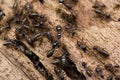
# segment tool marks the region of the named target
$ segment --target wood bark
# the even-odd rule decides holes
[[[55,12],[58,8],[62,9],[68,13],[70,12],[62,3],[58,3],[58,0],[45,0],[45,3],[43,4],[40,3],[39,0],[33,0],[35,1],[29,0],[20,0],[19,4],[21,5],[25,5],[27,1],[30,2],[32,1],[32,5],[34,10],[46,15],[47,19],[47,23],[50,28],[51,28],[51,32],[55,35],[56,34],[55,27],[56,25],[60,25],[63,27],[62,36],[62,37],[60,41],[66,45],[68,50],[71,54],[70,57],[77,66],[78,70],[82,72],[86,75],[87,79],[88,80],[106,80],[107,76],[113,73],[106,70],[105,71],[104,65],[108,63],[115,65],[117,64],[120,65],[120,38],[120,22],[116,22],[117,20],[120,16],[120,7],[115,9],[115,5],[119,4],[120,6],[120,1],[118,0],[98,0],[106,5],[106,12],[110,13],[111,16],[113,20],[107,21],[103,19],[97,18],[93,8],[92,7],[93,4],[94,6],[95,0],[79,0],[76,5],[73,6],[73,10],[77,13],[77,23],[78,29],[74,32],[76,32],[75,36],[73,37],[67,33],[64,29],[65,24],[67,23],[60,17],[61,16]],[[9,32],[5,32],[0,35],[0,80],[45,80],[45,79],[34,67],[30,60],[22,53],[14,49],[4,47],[3,45],[4,41],[3,38],[6,37],[13,39],[15,38],[14,32],[16,24],[15,26],[13,23],[12,28]],[[36,46],[34,49],[32,48],[26,43],[27,46],[40,57],[40,60],[44,65],[47,69],[47,70],[53,74],[55,80],[59,80],[55,73],[54,70],[54,65],[51,64],[53,60],[53,57],[62,54],[60,50],[56,49],[54,54],[52,58],[47,58],[46,55],[47,51],[51,48],[51,46],[47,39],[45,38],[41,44],[37,41]],[[4,11],[6,15],[0,23],[0,25],[3,25],[7,18],[8,17],[13,14],[12,7],[14,0],[1,0],[0,3],[0,8]],[[104,58],[100,56],[94,51],[93,52],[92,48],[95,44],[103,48],[108,51],[110,55],[109,58]],[[88,77],[84,69],[81,64],[83,61],[88,63],[87,64],[91,69],[93,73],[93,77]],[[78,40],[86,44],[88,48],[88,50],[85,54],[81,49],[76,48],[76,46],[77,40]],[[98,65],[99,66],[103,69],[104,79],[99,78],[95,73],[95,69]],[[120,75],[120,69],[118,69],[118,71],[114,73],[116,74],[114,75]],[[66,76],[65,72],[64,74],[65,76],[65,80],[70,80],[70,78]]]

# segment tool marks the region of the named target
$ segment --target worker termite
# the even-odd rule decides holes
[[[64,3],[64,0],[59,0],[59,3]]]
[[[13,20],[17,17],[14,15],[12,16],[7,19],[7,23],[9,24],[13,21],[15,21]]]
[[[32,40],[31,39],[27,33],[23,31],[22,34],[22,35],[27,41],[32,47],[33,45]]]
[[[120,67],[117,63],[115,66],[114,64],[114,68],[120,68]]]
[[[48,72],[44,65],[39,61],[35,61],[34,63],[34,67],[38,70],[38,72],[42,74],[42,77],[43,75],[46,79],[47,80],[53,80],[53,78],[52,74]]]
[[[18,4],[19,3],[15,2],[14,1],[13,6],[14,15],[16,15],[17,11]]]
[[[105,14],[102,10],[98,9],[95,9],[94,11],[100,18],[105,19],[111,19],[111,18],[110,14],[106,13]]]
[[[63,11],[62,11],[59,13],[62,19],[68,23],[73,24],[77,23],[76,22],[76,18],[75,15],[71,13],[72,14],[69,14]]]
[[[62,30],[62,27],[59,25],[56,26],[56,31],[59,32],[63,31]]]
[[[57,38],[60,39],[61,37],[61,33],[59,31],[57,34]]]
[[[106,80],[113,80],[113,76],[111,75],[109,75]]]
[[[102,15],[103,13],[103,11],[98,9],[96,9],[93,11],[97,14]]]
[[[29,52],[28,55],[27,56],[33,63],[33,64],[38,61],[39,61],[39,57],[34,53],[30,51],[29,51],[26,49],[25,51],[26,55],[28,51]],[[31,54],[30,55],[30,53],[31,53]]]
[[[15,35],[17,40],[21,39],[22,35],[21,33],[23,32],[23,26],[20,26],[16,28],[15,31]]]
[[[117,71],[119,67],[119,65],[112,66],[114,65],[110,64],[105,64],[105,69],[110,71],[113,72]]]
[[[120,75],[116,75],[115,78],[115,80],[120,80]]]
[[[48,58],[52,56],[54,52],[54,48],[50,49],[47,53],[47,56]]]
[[[78,79],[77,80],[81,79],[82,80],[86,80],[86,79],[85,75],[81,72],[78,71],[76,66],[73,61],[69,58],[69,54],[66,50],[63,55],[60,57],[55,58],[54,64],[57,66],[58,66],[65,71],[66,75],[72,79],[76,79],[74,80]],[[67,53],[66,54],[66,52],[67,52]]]
[[[27,2],[25,6],[27,11],[28,11],[29,14],[31,11],[31,6],[29,2]]]
[[[86,62],[82,62],[82,65],[85,69],[86,73],[90,78],[92,76],[92,72],[90,68],[88,66],[87,68],[87,63]]]
[[[111,18],[110,14],[104,13],[103,16],[105,19],[110,19]]]
[[[5,14],[1,9],[0,12],[0,21],[3,17],[4,15],[5,17]]]
[[[52,64],[57,65],[61,65],[61,58],[59,57],[60,58],[56,57],[55,57],[53,62],[52,63]]]
[[[68,60],[67,61],[69,54],[68,53],[64,53],[61,57],[61,61],[62,67],[65,67],[70,66]]]
[[[60,68],[56,67],[54,67],[54,71],[59,78],[60,80],[64,80],[64,77]]]
[[[82,66],[85,68],[87,64],[86,62],[82,62]]]
[[[24,7],[21,6],[20,9],[19,13],[17,13],[16,22],[19,23],[20,23],[21,19],[20,21],[22,14],[23,16],[23,11]]]
[[[61,37],[62,27],[59,25],[57,25],[56,28],[57,34],[57,38],[60,39]]]
[[[13,40],[6,40],[6,42],[2,45],[7,46],[13,46],[14,48],[19,50],[23,52],[26,50],[26,46],[23,44],[24,43],[19,40],[15,40],[17,39]]]
[[[37,12],[30,12],[29,14],[29,18],[34,19],[40,16],[39,15]]]
[[[82,43],[79,41],[77,41],[77,46],[85,52],[87,51],[87,46]]]
[[[43,4],[44,2],[44,0],[39,0],[39,2]]]
[[[3,28],[6,30],[10,30],[11,28],[12,27],[8,24]]]
[[[118,18],[118,21],[120,21],[120,18]]]
[[[72,5],[68,3],[64,3],[64,4],[68,9],[72,9]]]
[[[88,67],[85,68],[85,69],[88,76],[91,77],[92,76],[92,72],[90,68]]]
[[[71,34],[72,34],[73,37],[75,35],[75,31],[74,30],[71,26],[67,25],[65,27],[65,31]]]
[[[101,4],[97,2],[91,7],[97,9],[102,9],[106,7],[106,5],[105,4]]]
[[[77,2],[80,0],[71,0],[71,1],[74,5],[78,3]]]
[[[38,71],[38,72],[42,74],[42,77],[43,75],[46,79],[46,80],[50,79],[48,80],[53,80],[52,74],[50,74],[44,66],[39,60],[39,57],[34,53],[27,48],[27,47],[22,41],[18,40],[8,40],[2,45],[7,46],[11,45],[16,49],[17,49],[22,52],[30,59],[34,66]]]
[[[104,57],[107,57],[105,58],[109,57],[109,53],[102,48],[98,46],[95,46],[94,45],[93,50],[95,50],[101,55]]]
[[[53,42],[54,38],[52,34],[53,33],[47,32],[43,32],[43,36],[46,36],[51,43]]]
[[[40,32],[36,34],[35,34],[32,39],[33,42],[38,40],[38,39],[42,38],[43,34]]]
[[[98,66],[95,70],[95,71],[99,77],[100,76],[102,78],[104,78],[103,72],[102,69],[101,70]]]
[[[29,24],[28,19],[25,17],[26,18],[22,19],[22,23],[20,24],[25,25]]]
[[[47,57],[51,57],[53,55],[55,48],[55,47],[59,46],[59,42],[56,41],[52,43],[52,49],[50,49],[47,53]]]
[[[23,28],[27,30],[25,31],[31,31],[29,32],[34,33],[35,32],[33,28],[30,27],[32,26],[27,25],[23,25]]]
[[[111,64],[105,64],[105,69],[111,71],[113,71],[113,65]]]

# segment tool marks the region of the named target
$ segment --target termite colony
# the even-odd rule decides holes
[[[67,33],[72,35],[72,37],[76,34],[75,30],[77,30],[77,23],[76,18],[77,20],[77,15],[73,9],[72,10],[72,5],[73,5],[77,4],[78,0],[70,0],[70,3],[68,3],[64,0],[58,0],[59,4],[61,4],[65,6],[68,11],[70,11],[70,14],[68,14],[61,9],[59,8],[56,10],[58,15],[66,22],[66,24],[63,29],[63,27],[61,25],[57,25],[55,29],[57,33],[58,34],[53,35],[50,28],[46,24],[47,18],[44,14],[40,14],[32,9],[32,3],[27,2],[25,5],[26,6],[19,6],[19,3],[17,2],[14,3],[12,9],[13,7],[13,15],[8,18],[6,22],[6,26],[0,28],[0,34],[4,33],[4,31],[8,31],[12,28],[11,25],[12,24],[14,23],[15,24],[19,27],[15,28],[15,39],[5,39],[5,43],[3,45],[7,47],[9,47],[11,46],[23,53],[28,57],[33,64],[36,70],[47,80],[54,80],[53,75],[46,68],[40,60],[39,56],[38,56],[32,51],[24,44],[23,40],[29,44],[30,46],[34,48],[35,46],[35,42],[45,37],[48,39],[51,44],[52,48],[46,53],[46,57],[49,58],[53,55],[56,48],[58,48],[62,51],[62,55],[59,57],[55,57],[52,63],[54,66],[54,71],[57,76],[59,80],[65,80],[65,78],[63,72],[64,71],[68,77],[72,80],[87,80],[87,78],[82,71],[80,72],[77,68],[75,63],[70,59],[70,55],[69,51],[64,43],[60,42],[60,40],[62,36],[62,31],[65,30]],[[106,19],[111,19],[111,16],[103,11],[106,6],[107,5],[96,3],[91,7],[94,8],[94,12],[96,13],[98,17]],[[107,51],[100,47],[96,45],[94,45],[92,50],[97,53],[102,57],[104,58],[108,58],[110,55]],[[92,77],[93,73],[94,74],[90,67],[89,66],[88,67],[86,62],[83,62],[81,63],[88,77]],[[116,71],[119,67],[119,65],[105,64],[105,66],[104,66],[106,70],[111,72],[112,73]],[[76,45],[77,43],[77,48],[81,49],[85,54],[88,50],[88,47],[81,41],[77,40]],[[101,78],[104,79],[104,76],[103,71],[100,67],[96,67],[94,72]],[[112,74],[107,77],[107,80],[112,80],[113,78],[113,76],[116,80],[120,80],[120,75],[119,75]],[[2,20],[4,18],[5,14],[1,9],[0,11],[0,20]],[[39,0],[42,6],[45,2],[44,0]],[[120,18],[117,20],[120,21]]]

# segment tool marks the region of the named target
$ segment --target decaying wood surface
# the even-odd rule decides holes
[[[96,15],[93,10],[92,6],[95,2],[95,0],[79,0],[77,4],[73,6],[73,10],[77,13],[77,22],[78,28],[74,37],[72,37],[63,30],[62,35],[61,42],[65,44],[67,47],[70,53],[70,57],[77,66],[78,70],[82,72],[86,75],[87,79],[88,80],[106,80],[107,76],[111,74],[113,74],[112,73],[106,70],[105,71],[104,65],[108,63],[112,63],[113,65],[118,64],[120,65],[120,22],[112,21],[107,21],[97,18]],[[22,53],[14,49],[9,49],[4,46],[3,45],[4,41],[3,38],[6,37],[14,38],[14,29],[12,28],[9,32],[5,33],[2,33],[0,37],[0,80],[44,80],[44,78],[33,66],[33,65],[29,59]],[[34,0],[32,3],[34,10],[38,11],[40,13],[44,14],[47,18],[48,22],[48,26],[50,27],[53,34],[56,34],[55,30],[55,26],[60,24],[64,27],[65,24],[66,26],[66,22],[56,13],[56,9],[60,8],[65,10],[65,11],[69,13],[69,12],[63,4],[59,3],[58,4],[58,0],[45,0],[45,3],[42,5],[38,0]],[[30,46],[26,44],[29,48],[39,56],[41,61],[44,65],[53,75],[55,80],[58,80],[56,75],[54,71],[54,65],[51,64],[52,60],[53,62],[53,57],[49,58],[46,57],[46,53],[51,47],[51,46],[47,40],[48,39],[44,39],[42,43],[36,44],[36,45],[35,49],[31,48]],[[117,20],[120,16],[120,8],[116,9],[114,9],[114,8],[116,4],[120,4],[120,0],[99,0],[99,1],[104,3],[107,7],[106,11],[111,14],[111,17],[115,20]],[[14,0],[0,0],[0,8],[4,11],[6,15],[2,21],[1,20],[0,25],[4,24],[8,16],[12,15],[12,6],[14,2]],[[93,45],[98,45],[108,51],[110,55],[109,58],[105,59],[101,57],[96,53],[92,50]],[[88,66],[92,69],[93,73],[93,77],[88,77],[85,72],[84,68],[81,66],[81,62],[83,62],[83,61],[87,62]],[[76,49],[76,44],[77,40],[79,40],[83,42],[87,45],[88,49],[89,50],[85,53],[81,50],[77,48]],[[99,78],[95,73],[95,69],[98,65],[99,66],[103,69],[103,74],[105,75],[104,79]],[[25,5],[27,1],[30,2],[33,0],[20,0],[19,4],[21,5]],[[57,50],[56,48],[54,55],[53,54],[54,57],[61,53],[58,48]],[[120,75],[120,69],[114,74],[116,75]],[[65,80],[70,80],[69,77],[68,78],[64,72],[65,76]],[[16,26],[13,23],[12,27]]]

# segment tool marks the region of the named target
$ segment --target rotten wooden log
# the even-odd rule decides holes
[[[109,75],[120,75],[120,70],[118,67],[117,71],[112,72],[105,69],[105,64],[120,65],[120,51],[119,53],[120,47],[120,34],[119,36],[120,30],[120,22],[117,21],[120,16],[120,5],[119,7],[120,1],[118,0],[108,0],[110,1],[104,0],[99,0],[97,1],[106,5],[105,12],[110,14],[110,15],[112,19],[108,20],[106,20],[97,16],[97,15],[92,7],[96,2],[96,0],[79,0],[75,3],[71,3],[71,2],[72,0],[65,0],[65,1],[64,5],[63,3],[59,3],[59,0],[47,0],[42,4],[37,0],[16,0],[19,4],[20,7],[20,5],[24,6],[27,2],[30,2],[33,10],[38,12],[40,14],[44,14],[47,18],[47,25],[50,29],[52,33],[52,34],[56,35],[56,27],[57,25],[61,25],[63,30],[62,31],[62,36],[60,40],[62,44],[66,45],[67,49],[70,54],[70,58],[76,65],[77,69],[81,72],[86,76],[87,80],[106,80]],[[10,31],[4,31],[0,36],[0,56],[1,54],[0,61],[0,80],[45,80],[45,79],[34,67],[33,63],[21,52],[12,48],[8,48],[2,45],[5,43],[4,38],[8,38],[12,39],[16,38],[14,33],[17,25],[13,24],[12,23]],[[54,70],[55,65],[51,64],[54,58],[62,55],[62,51],[59,48],[55,49],[53,56],[49,58],[46,57],[47,52],[51,49],[51,45],[49,41],[45,38],[44,38],[42,42],[38,41],[35,44],[35,48],[33,48],[28,44],[24,41],[23,41],[27,46],[32,51],[37,55],[39,56],[40,60],[46,68],[53,76],[54,80],[58,80],[58,78]],[[14,1],[15,0],[1,0],[0,3],[0,8],[5,14],[5,15],[1,21],[0,19],[0,27],[4,26],[9,16],[12,16],[13,12],[12,8]],[[73,27],[73,21],[67,19],[69,16],[69,19],[75,18],[70,14],[75,12],[77,17],[75,20],[75,22],[74,26],[78,28],[76,29],[75,30],[75,35],[73,36],[68,33],[72,31],[65,31],[65,26],[70,22],[71,22],[70,26],[72,25]],[[108,58],[104,58],[100,56],[97,52],[92,49],[94,45],[97,45],[105,49],[109,53],[109,57]],[[87,46],[87,51],[85,52],[78,48],[77,47],[77,42],[78,40],[83,43]],[[92,73],[91,77],[88,76],[82,64],[83,61],[87,63],[87,66],[91,69]],[[100,67],[103,70],[104,78],[99,77],[95,72],[96,67]],[[72,4],[72,10],[67,8],[65,5],[65,3],[70,3]],[[62,71],[65,77],[65,80],[72,80],[64,73],[66,72]],[[68,16],[65,15],[68,14]]]

